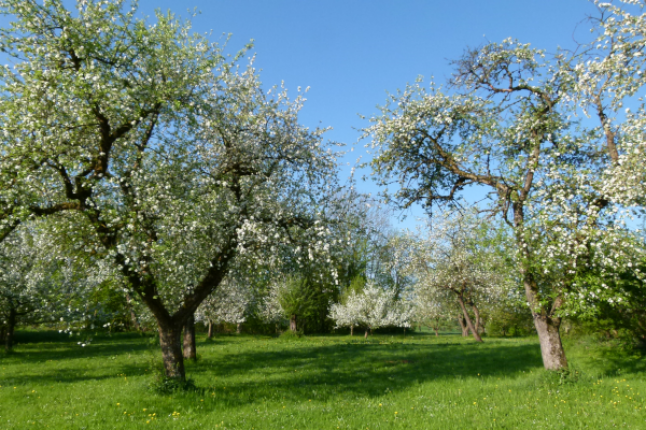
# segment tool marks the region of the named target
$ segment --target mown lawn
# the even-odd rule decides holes
[[[19,332],[15,353],[0,356],[0,429],[417,429],[610,429],[646,429],[646,359],[619,348],[592,341],[572,340],[565,345],[573,371],[567,378],[542,371],[539,347],[535,338],[511,339],[487,339],[480,345],[453,335],[374,336],[365,343],[361,337],[335,336],[316,336],[293,340],[247,335],[217,337],[213,342],[200,337],[198,344],[199,361],[187,364],[187,374],[196,382],[197,390],[164,395],[150,389],[159,361],[159,352],[149,338],[134,334],[101,335],[85,348],[76,343],[83,339],[43,332]]]

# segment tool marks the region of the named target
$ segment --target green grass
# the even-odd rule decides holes
[[[543,371],[537,339],[487,339],[480,345],[453,335],[373,336],[365,343],[361,337],[319,336],[288,340],[257,336],[222,336],[209,343],[202,336],[198,344],[199,361],[187,364],[187,374],[196,384],[197,390],[163,395],[150,390],[160,353],[147,338],[136,334],[98,335],[91,345],[81,348],[76,339],[48,332],[20,332],[19,343],[11,355],[0,354],[0,429],[363,429],[610,429],[646,429],[646,360],[617,348],[591,341],[572,341],[565,346],[573,371],[565,377]]]

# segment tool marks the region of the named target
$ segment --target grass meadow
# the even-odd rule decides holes
[[[202,334],[198,340],[198,362],[187,362],[187,374],[197,386],[194,390],[161,394],[150,388],[158,376],[160,353],[150,337],[129,333],[96,335],[91,344],[82,348],[77,342],[85,339],[49,332],[19,331],[14,354],[0,354],[0,429],[290,429],[522,429],[646,429],[646,359],[617,346],[588,339],[568,340],[565,345],[572,371],[568,376],[543,371],[537,338],[486,339],[483,345],[457,335],[436,336],[426,333],[404,336],[376,335],[365,341],[359,336],[314,336],[288,340],[255,335],[221,335],[209,341]]]

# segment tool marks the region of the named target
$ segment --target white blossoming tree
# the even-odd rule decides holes
[[[397,183],[397,190],[386,196],[404,208],[419,202],[429,209],[439,205],[453,206],[464,190],[473,186],[488,190],[489,210],[500,215],[513,231],[517,273],[522,282],[540,341],[544,366],[552,370],[565,369],[567,364],[559,333],[562,316],[570,312],[580,312],[589,290],[578,278],[582,271],[593,269],[615,274],[620,266],[636,267],[631,261],[637,251],[625,237],[621,204],[631,204],[631,198],[620,199],[608,189],[605,171],[616,180],[613,190],[626,190],[630,183],[640,183],[643,170],[622,171],[618,166],[621,154],[618,130],[610,121],[607,108],[620,108],[622,103],[614,97],[632,94],[640,87],[644,26],[644,16],[631,14],[620,8],[600,4],[602,15],[593,25],[600,35],[598,40],[576,52],[560,51],[550,57],[543,51],[510,39],[467,51],[455,64],[455,73],[446,89],[433,84],[427,91],[419,81],[392,97],[366,133],[379,153],[372,164],[377,180],[386,185]],[[626,125],[627,149],[632,142],[641,141],[643,115],[640,109],[634,116],[628,113]],[[601,123],[596,128],[577,120],[581,106],[592,106]],[[588,63],[595,49],[605,50],[607,60]],[[606,295],[622,294],[617,289]],[[638,156],[630,159],[639,164]],[[614,16],[605,15],[611,9]]]
[[[6,351],[11,351],[13,346],[14,331],[19,322],[40,320],[52,310],[53,302],[50,300],[56,296],[52,292],[50,276],[57,271],[56,262],[49,262],[43,261],[37,250],[44,245],[25,232],[14,232],[3,241],[0,248],[0,341],[4,342]]]
[[[422,325],[429,327],[434,330],[436,336],[439,336],[439,331],[442,323],[450,318],[451,314],[451,298],[445,290],[426,288],[417,288],[417,283],[414,288],[415,294],[413,309],[413,321],[421,328]],[[463,316],[461,309],[459,314]]]
[[[314,223],[319,202],[334,189],[335,158],[321,143],[322,130],[310,130],[297,124],[302,98],[290,101],[285,90],[277,89],[272,97],[263,91],[252,65],[242,71],[225,61],[220,47],[190,32],[190,25],[168,14],[156,13],[154,25],[135,17],[136,9],[126,10],[124,1],[78,0],[76,13],[67,12],[62,1],[5,0],[0,3],[3,12],[13,16],[12,27],[2,33],[2,47],[14,60],[14,67],[0,70],[3,89],[0,99],[0,127],[3,133],[3,189],[32,189],[5,220],[25,219],[35,206],[76,212],[76,219],[118,268],[132,294],[137,295],[154,316],[158,326],[163,359],[167,377],[185,380],[181,343],[182,328],[201,303],[219,287],[236,255],[287,246],[291,237],[306,238],[311,247],[324,245],[313,238],[326,227]]]
[[[491,224],[471,213],[459,215],[444,214],[444,219],[429,226],[415,238],[411,237],[408,242],[413,249],[409,262],[408,270],[417,281],[414,288],[416,299],[421,307],[425,303],[429,304],[431,311],[438,313],[435,318],[443,314],[438,310],[443,298],[450,297],[457,302],[465,323],[476,341],[482,342],[479,330],[481,325],[480,308],[487,302],[493,302],[505,296],[514,286],[514,280],[510,276],[506,262],[499,254],[504,251],[504,243],[500,243],[500,237]],[[472,319],[470,311],[474,314]]]
[[[227,278],[214,293],[210,296],[201,304],[196,313],[196,321],[201,322],[208,326],[208,338],[212,337],[214,324],[227,323],[236,325],[238,333],[240,332],[240,325],[246,321],[249,309],[253,296],[253,292],[247,287],[238,283],[235,279]]]
[[[352,336],[355,325],[366,327],[365,339],[373,329],[386,326],[405,327],[410,327],[410,321],[412,314],[412,304],[396,299],[397,292],[393,289],[380,288],[369,281],[361,292],[352,291],[346,300],[345,304],[336,303],[331,306],[329,317],[336,322],[337,327],[350,327]]]
[[[6,350],[12,350],[14,331],[17,325],[27,323],[64,325],[62,329],[71,333],[75,330],[90,327],[96,319],[96,315],[103,312],[102,304],[92,301],[92,295],[114,275],[113,268],[106,262],[72,252],[61,246],[61,237],[54,237],[46,231],[44,222],[31,222],[25,224],[7,236],[0,245],[0,338],[4,341]]]
[[[350,335],[353,336],[354,328],[359,326],[362,324],[363,310],[363,302],[360,300],[356,291],[352,291],[345,300],[345,303],[335,303],[331,305],[329,317],[334,320],[337,328],[342,327],[346,327],[350,328]]]
[[[261,319],[268,324],[274,324],[276,328],[276,332],[278,332],[281,325],[285,318],[285,314],[280,301],[281,290],[284,286],[280,280],[274,280],[268,287],[265,295],[261,300],[258,312]]]

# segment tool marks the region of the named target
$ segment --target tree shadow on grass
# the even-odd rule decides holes
[[[305,398],[328,400],[347,393],[364,397],[377,397],[431,381],[453,381],[458,385],[461,380],[483,376],[513,376],[529,369],[541,368],[540,348],[536,343],[491,341],[484,344],[467,343],[461,338],[452,343],[421,343],[409,338],[406,343],[389,341],[387,336],[367,342],[337,338],[311,338],[293,341],[270,340],[266,338],[230,337],[198,342],[198,353],[203,357],[196,362],[187,362],[187,376],[194,379],[197,385],[216,402],[228,406],[253,403],[265,400],[289,400],[300,401]],[[148,338],[117,335],[107,340],[103,339],[85,348],[78,346],[76,342],[22,345],[6,364],[25,363],[30,365],[19,373],[11,376],[12,384],[45,383],[72,383],[92,380],[100,381],[126,374],[130,377],[151,374],[152,369],[142,362],[142,353],[149,350],[151,360],[160,360],[159,348],[151,345]],[[137,362],[128,361],[130,353],[138,353]],[[220,381],[225,382],[227,389],[222,388]],[[103,361],[87,362],[95,358]],[[44,362],[54,362],[43,367]]]
[[[87,358],[95,358],[116,357],[123,354],[139,353],[155,347],[151,343],[152,337],[146,336],[136,333],[121,333],[110,335],[102,333],[97,336],[92,333],[85,333],[81,336],[71,336],[54,332],[18,332],[16,338],[19,340],[10,354],[0,354],[0,359],[4,358],[13,362],[21,362],[34,363],[61,360],[69,360]]]
[[[584,348],[592,353],[582,358],[578,359],[587,362],[587,366],[592,367],[599,377],[616,377],[627,374],[642,374],[646,373],[646,359],[643,352],[633,349],[631,345],[618,345],[618,341],[601,348],[592,348],[582,345],[578,348]]]
[[[279,349],[276,344],[264,351],[245,351],[232,354],[219,355],[216,360],[208,358],[189,365],[188,374],[194,376],[199,386],[200,380],[227,381],[226,390],[213,383],[212,392],[215,400],[220,400],[228,405],[268,400],[286,400],[301,401],[306,398],[327,401],[341,393],[365,397],[378,397],[430,381],[455,381],[482,376],[512,376],[531,369],[540,369],[542,365],[539,347],[534,344],[494,344],[490,345],[466,344],[391,344],[359,343],[315,346],[294,343]]]
[[[28,385],[36,383],[39,385],[62,384],[75,383],[91,381],[103,381],[117,378],[122,380],[126,374],[136,376],[143,374],[142,366],[121,363],[117,366],[108,368],[91,368],[81,369],[72,367],[62,368],[52,368],[45,371],[37,369],[7,376],[3,378],[3,383],[9,385]]]

